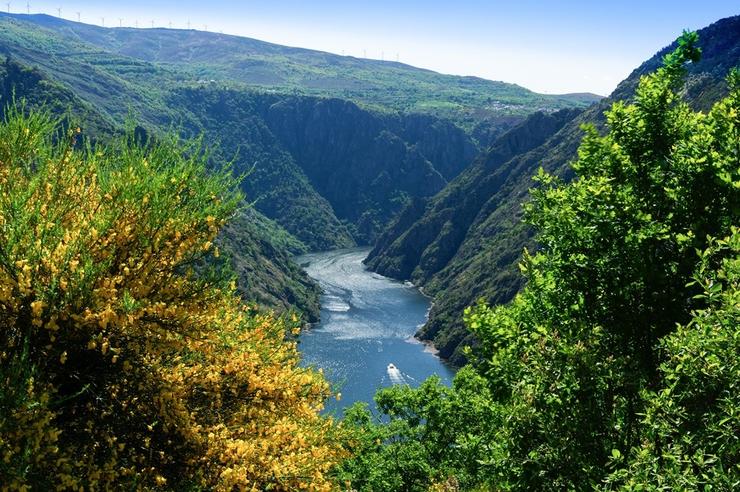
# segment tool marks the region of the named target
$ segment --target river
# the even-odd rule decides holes
[[[453,373],[429,348],[412,336],[426,320],[431,301],[409,284],[389,279],[366,270],[362,262],[369,252],[368,248],[356,248],[303,255],[297,258],[308,274],[319,283],[324,292],[321,299],[321,321],[302,333],[299,344],[303,357],[303,364],[323,369],[328,379],[342,395],[341,401],[327,400],[326,411],[341,416],[341,410],[357,401],[367,402],[374,408],[373,397],[377,389],[395,384],[407,384],[414,386],[433,374],[439,375],[445,383],[450,384]]]

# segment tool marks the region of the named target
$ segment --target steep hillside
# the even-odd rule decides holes
[[[374,270],[384,275],[412,280],[419,283],[424,283],[451,260],[465,237],[466,232],[476,220],[493,193],[503,185],[511,171],[505,164],[515,156],[526,152],[544,143],[578,114],[579,110],[563,110],[550,114],[536,113],[495,141],[487,154],[477,160],[441,192],[432,198],[422,207],[417,203],[405,211],[401,218],[385,232],[368,258],[367,263]]]
[[[433,341],[443,355],[458,363],[464,362],[460,347],[473,342],[462,323],[462,311],[480,297],[492,303],[505,303],[519,290],[522,281],[516,267],[523,247],[535,248],[531,230],[522,223],[521,203],[528,199],[528,190],[532,185],[531,178],[540,166],[567,178],[570,174],[568,163],[575,155],[582,133],[580,126],[585,123],[603,126],[603,112],[614,100],[631,97],[640,75],[656,68],[664,55],[675,47],[670,45],[642,65],[620,84],[611,97],[567,122],[558,130],[556,125],[538,125],[538,121],[555,120],[555,115],[533,117],[498,139],[490,152],[465,171],[444,190],[424,205],[418,202],[411,205],[385,233],[368,259],[370,267],[381,273],[418,282],[436,300],[429,321],[420,331],[420,337]],[[702,61],[689,67],[689,76],[685,91],[695,108],[705,109],[709,103],[726,93],[725,77],[730,67],[740,65],[740,16],[719,21],[699,31]],[[529,132],[536,128],[543,130],[531,145],[516,147],[517,135],[530,139]]]
[[[249,91],[202,87],[176,90],[167,99],[169,106],[182,108],[183,122],[192,134],[202,133],[216,145],[215,152],[221,162],[232,160],[236,171],[249,173],[244,183],[246,194],[254,200],[257,209],[277,221],[312,249],[323,250],[372,242],[395,214],[404,207],[409,198],[430,196],[441,190],[475,155],[476,147],[470,137],[452,123],[431,116],[411,115],[385,115],[367,111],[348,101],[300,96],[260,94]]]
[[[222,230],[217,242],[224,253],[220,261],[227,261],[237,275],[237,287],[244,300],[280,310],[296,309],[304,314],[306,320],[311,322],[318,321],[320,288],[291,259],[292,255],[305,252],[305,245],[254,209],[248,208],[239,214]],[[7,58],[0,61],[0,117],[7,104],[12,103],[13,99],[24,102],[28,109],[43,107],[58,116],[70,115],[74,123],[84,122],[83,135],[95,139],[108,136],[122,130],[79,98],[63,85],[47,79],[39,70],[27,67]]]
[[[8,57],[0,57],[0,114],[2,114],[6,106],[14,101],[23,99],[31,107],[43,107],[55,114],[62,115],[71,110],[73,115],[88,122],[87,132],[91,134],[111,131],[113,125],[91,105],[78,98],[73,92],[62,84],[47,79],[41,71],[21,64]]]
[[[267,97],[262,99],[262,115],[272,132],[307,176],[313,186],[331,205],[337,217],[350,225],[354,238],[361,243],[371,243],[411,197],[428,197],[439,191],[475,157],[476,147],[470,137],[452,123],[432,116],[416,115],[385,115],[364,111],[353,103],[344,100],[297,97],[287,98]]]
[[[232,219],[220,233],[217,242],[222,251],[221,259],[230,263],[231,267],[237,275],[237,288],[244,300],[283,311],[296,310],[304,314],[304,319],[312,323],[318,321],[320,308],[319,297],[321,292],[320,288],[292,259],[292,255],[305,252],[305,246],[299,241],[285,232],[282,228],[253,209],[247,209]]]
[[[464,126],[471,126],[477,121],[503,118],[512,115],[525,115],[537,110],[556,110],[564,107],[587,106],[600,98],[592,94],[543,95],[535,93],[514,84],[485,80],[480,78],[445,75],[395,62],[364,59],[278,45],[248,38],[194,30],[164,29],[105,28],[68,21],[45,15],[12,15],[11,17],[28,21],[52,30],[69,39],[79,40],[111,53],[184,70],[191,81],[206,80],[234,83],[286,93],[298,91],[308,95],[328,96],[354,100],[364,105],[404,112],[422,112],[451,118]]]
[[[329,203],[317,192],[301,169],[272,133],[260,114],[260,97],[252,93],[211,88],[187,88],[174,91],[166,97],[166,103],[173,108],[178,108],[181,120],[171,122],[180,126],[186,135],[193,137],[203,134],[214,156],[214,160],[221,163],[230,162],[235,172],[247,175],[241,184],[249,200],[254,202],[256,209],[276,221],[312,249],[320,250],[351,246],[356,243],[346,228],[337,218]]]
[[[189,136],[204,135],[217,163],[231,162],[236,173],[248,173],[243,189],[259,211],[272,218],[312,249],[323,250],[371,242],[410,198],[430,196],[439,191],[471,161],[477,150],[474,138],[449,121],[430,115],[368,110],[346,100],[255,91],[236,81],[199,83],[193,73],[202,60],[187,61],[172,54],[177,63],[152,62],[144,47],[139,59],[129,57],[133,49],[101,41],[100,35],[109,41],[125,32],[35,17],[30,18],[56,29],[48,29],[19,18],[0,15],[0,48],[38,71],[99,112],[107,120],[119,125],[132,111],[152,133],[175,126]],[[183,32],[167,31],[157,40],[177,39]],[[213,39],[209,33],[193,33],[199,39]],[[153,32],[140,30],[136,36],[149,36]]]

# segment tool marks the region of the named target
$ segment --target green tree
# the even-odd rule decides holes
[[[691,321],[663,339],[660,345],[665,355],[660,368],[661,386],[653,391],[646,390],[643,395],[645,409],[641,424],[641,443],[621,463],[622,467],[610,477],[609,485],[627,490],[736,490],[740,483],[740,337],[740,229],[733,228],[731,236],[711,242],[709,248],[701,254],[701,262],[694,282],[704,290],[698,297],[708,305],[694,312]]]
[[[377,407],[387,420],[378,419],[363,405],[356,405],[347,411],[344,422],[355,430],[350,459],[344,462],[339,472],[340,482],[349,482],[354,489],[369,492],[426,491],[433,483],[469,487],[476,483],[490,451],[488,443],[496,438],[491,433],[496,431],[498,422],[492,396],[486,389],[486,381],[469,366],[458,373],[451,388],[443,385],[438,377],[432,377],[415,389],[405,386],[395,386],[380,391],[376,396]]]
[[[588,125],[573,168],[577,177],[568,184],[540,170],[530,204],[526,205],[527,221],[538,230],[539,251],[534,256],[525,251],[521,266],[528,284],[508,306],[489,307],[483,304],[466,310],[466,323],[481,342],[472,357],[479,395],[485,395],[486,425],[465,427],[471,415],[469,408],[450,406],[441,417],[434,412],[433,394],[409,390],[381,394],[377,401],[394,400],[384,405],[398,431],[382,437],[394,446],[406,441],[408,450],[417,445],[393,419],[398,417],[414,429],[449,425],[450,433],[418,454],[431,472],[424,486],[454,474],[464,487],[522,490],[584,490],[607,485],[645,485],[664,473],[707,473],[707,478],[692,482],[667,479],[666,483],[727,485],[737,478],[737,443],[723,433],[737,431],[737,394],[738,366],[728,356],[736,351],[736,333],[725,330],[714,342],[708,326],[729,326],[736,322],[737,294],[730,287],[723,302],[702,295],[707,285],[690,281],[702,262],[738,257],[731,247],[700,258],[696,253],[710,248],[716,238],[729,238],[740,213],[740,77],[735,70],[728,76],[730,94],[707,114],[694,112],[680,97],[686,64],[699,59],[696,33],[684,33],[657,72],[642,77],[633,102],[616,102],[606,114],[608,132],[602,136]],[[713,350],[721,368],[702,380],[699,358]],[[443,399],[450,402],[470,398],[457,389],[472,377],[465,370]],[[476,454],[464,457],[454,453],[476,441]],[[731,268],[727,264],[715,274],[728,286]],[[680,455],[681,465],[667,469],[660,462]],[[698,433],[687,443],[681,435],[682,429]],[[680,362],[681,353],[693,360],[692,369]],[[641,475],[629,482],[630,469]],[[686,355],[682,344],[693,347]]]
[[[704,305],[696,285],[688,283],[698,264],[696,250],[706,248],[711,237],[725,237],[738,219],[738,114],[740,95],[736,71],[729,76],[731,94],[707,115],[693,112],[678,94],[684,75],[684,64],[698,59],[697,36],[687,32],[679,39],[678,48],[664,59],[664,66],[641,80],[633,103],[618,102],[606,113],[609,132],[603,137],[589,126],[573,168],[578,178],[567,184],[541,172],[537,178],[540,185],[527,208],[527,220],[537,228],[541,251],[533,257],[525,254],[522,268],[529,284],[511,306],[491,310],[483,306],[470,315],[470,326],[483,340],[479,368],[487,376],[507,415],[507,442],[502,443],[502,460],[494,464],[498,472],[506,474],[510,483],[523,488],[590,488],[600,483],[616,457],[625,455],[644,438],[638,416],[644,411],[641,391],[661,385],[659,340],[690,319],[692,309]]]

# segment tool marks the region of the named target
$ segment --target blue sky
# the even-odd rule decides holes
[[[641,62],[666,45],[686,28],[699,29],[723,17],[740,14],[740,4],[736,1],[677,1],[627,0],[618,2],[590,1],[407,0],[343,1],[296,0],[246,1],[202,0],[34,1],[10,0],[11,12],[25,13],[28,3],[32,13],[43,12],[56,15],[60,7],[62,17],[76,21],[78,11],[83,22],[101,24],[104,16],[106,26],[152,26],[185,28],[188,22],[194,28],[247,36],[286,45],[317,49],[352,56],[396,60],[446,73],[470,75],[516,83],[542,93],[587,92],[607,94]],[[7,0],[1,0],[2,7],[7,10]]]

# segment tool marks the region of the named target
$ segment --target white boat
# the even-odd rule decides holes
[[[404,384],[405,382],[404,377],[396,366],[391,362],[387,367],[387,373],[390,380],[392,384]]]

